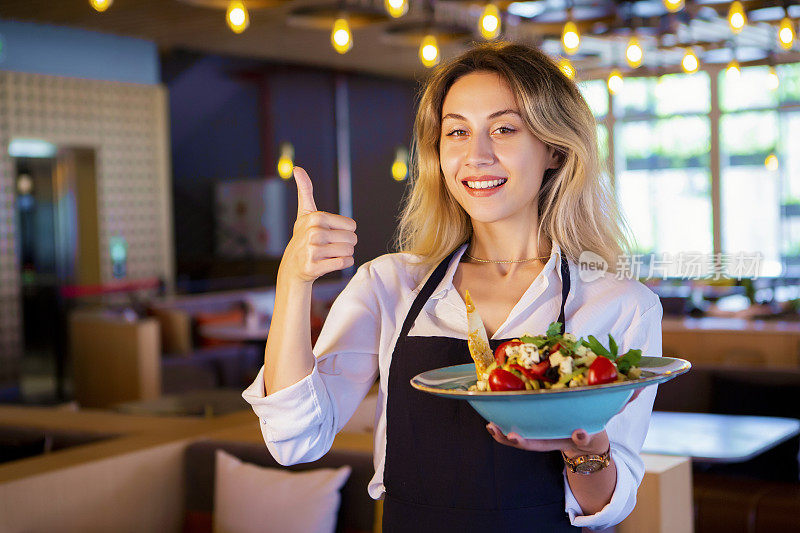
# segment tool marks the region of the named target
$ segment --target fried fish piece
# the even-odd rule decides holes
[[[478,379],[483,379],[483,375],[490,364],[494,362],[494,356],[489,344],[488,337],[482,320],[476,309],[468,290],[465,293],[465,300],[468,318],[468,347],[471,355],[475,363]]]

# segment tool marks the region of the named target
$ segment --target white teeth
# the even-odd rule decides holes
[[[466,183],[469,188],[474,189],[484,189],[496,187],[505,183],[508,179],[503,178],[498,180],[486,181],[467,181]]]

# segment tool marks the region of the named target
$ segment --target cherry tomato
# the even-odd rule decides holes
[[[556,343],[550,350],[549,353],[552,354],[559,350],[561,348],[560,343]]]
[[[513,346],[518,346],[524,343],[518,340],[512,340],[503,343],[495,350],[494,355],[498,366],[503,365],[507,358],[506,349]]]
[[[511,372],[500,368],[496,368],[489,374],[489,386],[491,391],[503,391],[524,390],[525,388],[524,382],[518,377]]]
[[[617,379],[617,373],[616,368],[612,362],[607,358],[600,356],[598,356],[590,366],[587,375],[587,381],[588,385],[602,384],[612,382]]]

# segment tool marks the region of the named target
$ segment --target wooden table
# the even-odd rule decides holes
[[[747,461],[793,437],[800,434],[800,420],[788,418],[711,414],[705,413],[667,412],[654,411],[652,415],[649,430],[642,451],[646,453],[682,456],[689,456],[696,462],[721,463],[733,463]]]

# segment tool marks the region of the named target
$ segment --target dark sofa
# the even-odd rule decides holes
[[[341,500],[337,524],[337,533],[367,533],[373,531],[375,516],[375,503],[367,493],[367,486],[374,473],[372,453],[333,449],[320,459],[314,462],[285,467],[278,464],[270,455],[263,443],[256,444],[211,440],[194,442],[188,446],[185,453],[185,508],[184,533],[211,532],[213,523],[215,460],[216,450],[221,449],[246,462],[266,467],[285,468],[296,471],[324,468],[336,468],[348,464],[352,469],[350,476],[341,490]]]

